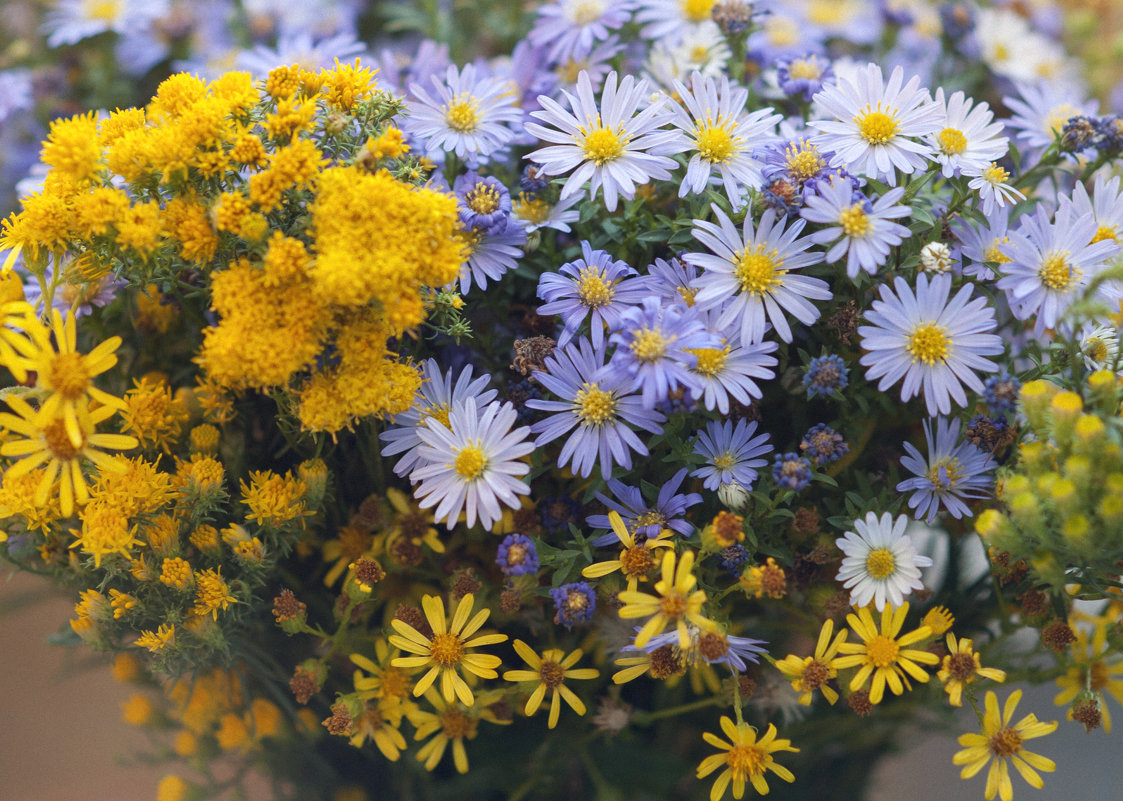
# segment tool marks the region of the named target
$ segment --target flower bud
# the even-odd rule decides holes
[[[1019,400],[1022,411],[1033,430],[1038,433],[1046,432],[1049,422],[1049,403],[1059,390],[1055,385],[1042,379],[1038,379],[1025,384],[1022,388],[1019,396]]]

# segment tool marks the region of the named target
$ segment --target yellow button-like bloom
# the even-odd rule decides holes
[[[965,638],[956,639],[954,633],[948,632],[947,637],[948,654],[944,657],[937,676],[944,684],[944,688],[949,696],[949,701],[952,706],[962,706],[962,690],[979,676],[1001,683],[1006,679],[1006,672],[1000,669],[982,667],[978,653],[973,650],[973,643],[971,639]]]
[[[724,752],[707,757],[699,765],[696,776],[700,779],[706,777],[721,767],[725,768],[715,781],[710,793],[710,801],[719,801],[732,780],[733,798],[739,799],[743,798],[746,781],[750,782],[755,790],[762,795],[770,792],[764,776],[767,771],[771,771],[787,782],[795,781],[791,771],[775,762],[772,755],[779,751],[798,752],[789,739],[777,739],[777,729],[770,723],[764,736],[757,740],[757,731],[746,722],[736,724],[728,717],[724,716],[719,720],[722,731],[729,739],[729,743],[708,732],[702,734],[706,742]]]
[[[791,654],[774,664],[791,682],[791,686],[800,693],[799,704],[810,705],[814,690],[819,689],[832,706],[838,699],[838,694],[827,682],[837,676],[837,655],[840,645],[846,641],[848,633],[844,628],[832,639],[834,621],[829,619],[823,623],[813,655],[802,658]]]
[[[1021,690],[1015,690],[1008,698],[1000,716],[996,694],[989,690],[986,695],[983,728],[981,732],[961,735],[957,741],[965,748],[954,755],[952,763],[964,766],[960,776],[965,779],[973,777],[986,765],[990,763],[985,792],[987,801],[999,795],[1002,801],[1011,801],[1013,793],[1009,772],[1009,762],[1013,765],[1027,782],[1036,789],[1042,789],[1043,781],[1037,771],[1051,772],[1055,770],[1055,762],[1044,757],[1027,751],[1023,748],[1023,741],[1052,733],[1058,726],[1057,722],[1039,722],[1034,714],[1029,714],[1011,726],[1015,709],[1022,695]]]
[[[676,554],[669,550],[663,557],[661,569],[662,579],[653,586],[657,595],[632,591],[619,592],[618,599],[624,604],[619,611],[621,619],[630,619],[651,616],[636,636],[635,643],[636,648],[643,648],[651,638],[661,633],[669,624],[674,624],[678,630],[680,648],[684,650],[688,648],[690,641],[687,621],[706,631],[712,631],[716,628],[713,622],[701,614],[702,606],[706,600],[706,593],[701,590],[693,591],[698,579],[692,573],[695,557],[694,551],[687,551],[676,564]]]
[[[531,647],[521,640],[515,639],[514,648],[532,670],[512,670],[504,672],[503,679],[514,682],[537,681],[538,685],[529,697],[524,712],[529,717],[537,711],[548,691],[551,695],[548,728],[552,729],[556,726],[560,712],[560,702],[562,698],[579,715],[585,715],[586,708],[582,701],[563,683],[567,679],[593,679],[599,677],[599,671],[591,668],[573,669],[583,654],[582,649],[576,649],[567,656],[559,649],[547,649],[539,656]]]
[[[930,676],[919,664],[936,664],[940,661],[938,656],[930,652],[906,647],[931,637],[931,628],[924,626],[898,637],[908,612],[908,602],[896,608],[887,604],[881,614],[880,631],[874,620],[869,607],[862,607],[857,615],[851,614],[846,617],[851,628],[861,639],[860,643],[843,643],[839,645],[839,652],[846,655],[836,659],[833,666],[839,669],[862,666],[850,682],[851,692],[860,690],[873,675],[868,698],[873,705],[882,700],[886,684],[895,695],[900,695],[908,685],[908,675],[920,682],[927,682]]]

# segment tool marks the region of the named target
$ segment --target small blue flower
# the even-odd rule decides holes
[[[556,534],[560,531],[568,532],[568,523],[578,523],[581,506],[572,497],[565,495],[541,499],[537,506],[543,525],[550,534]]]
[[[596,598],[595,593],[587,582],[582,581],[563,585],[549,591],[556,607],[555,623],[570,628],[576,623],[587,622],[592,619],[596,605]]]
[[[539,567],[539,560],[535,545],[528,537],[516,533],[508,535],[503,539],[498,547],[496,561],[502,572],[509,577],[536,573]]]
[[[984,386],[984,398],[987,405],[995,415],[1006,415],[1014,412],[1021,387],[1021,383],[1018,379],[1004,371],[987,379]]]
[[[803,379],[803,385],[810,396],[824,396],[829,395],[834,391],[840,391],[846,388],[848,384],[848,377],[845,363],[841,357],[833,354],[829,354],[811,359]]]
[[[693,472],[691,476],[704,478],[704,488],[715,492],[721,485],[735,482],[745,489],[751,489],[758,476],[757,468],[767,465],[767,459],[755,458],[773,450],[773,446],[768,443],[768,433],[754,437],[757,427],[757,421],[749,423],[742,419],[734,427],[731,421],[710,421],[704,431],[699,431],[694,453],[706,457],[706,464]]]
[[[973,513],[963,499],[976,499],[989,497],[993,481],[992,472],[996,465],[992,458],[968,441],[959,442],[960,421],[937,418],[936,430],[934,435],[930,419],[925,425],[928,456],[926,460],[911,443],[903,443],[908,455],[901,458],[901,464],[916,476],[896,484],[897,491],[914,491],[908,502],[916,519],[924,519],[931,525],[942,506],[955,518],[971,517]]]
[[[777,79],[780,89],[790,97],[801,93],[805,101],[810,101],[813,95],[820,90],[825,82],[833,79],[834,74],[828,59],[812,53],[797,57],[791,56],[777,60]]]
[[[773,478],[779,486],[797,492],[805,488],[812,480],[811,464],[808,459],[804,458],[793,452],[789,452],[776,457],[773,465],[772,474]]]
[[[615,479],[610,479],[606,486],[621,502],[616,501],[599,492],[594,495],[611,510],[618,513],[629,530],[634,532],[637,536],[656,537],[663,528],[672,530],[685,537],[689,537],[693,530],[692,524],[684,519],[685,509],[702,502],[702,496],[697,493],[678,494],[678,490],[687,474],[687,468],[682,468],[661,487],[653,508],[646,502],[640,489],[628,486]],[[588,516],[585,521],[590,527],[598,529],[610,529],[609,517],[605,514]],[[618,537],[612,531],[591,541],[597,548],[618,542]]]
[[[742,568],[749,558],[748,552],[739,544],[735,544],[722,549],[718,554],[722,568],[734,575],[739,576]]]
[[[821,422],[809,429],[800,443],[800,450],[808,457],[814,460],[816,465],[821,466],[836,461],[848,453],[850,449],[841,434]]]
[[[474,229],[483,234],[497,235],[505,232],[511,213],[511,198],[508,190],[500,181],[493,177],[482,177],[472,170],[456,178],[453,187],[453,191],[459,202],[458,207],[459,219],[464,229],[470,231]]]

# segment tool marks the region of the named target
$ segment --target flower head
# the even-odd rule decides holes
[[[962,693],[967,685],[974,682],[977,677],[987,678],[997,682],[1004,682],[1006,675],[1005,671],[999,669],[982,667],[979,655],[973,648],[973,641],[968,638],[956,638],[953,633],[947,632],[948,654],[944,657],[937,675],[949,697],[950,704],[957,707],[962,705]]]
[[[888,511],[878,518],[874,512],[868,512],[864,520],[854,520],[855,531],[848,532],[835,542],[845,555],[836,579],[844,582],[844,587],[851,590],[851,604],[860,607],[873,603],[879,611],[889,606],[900,606],[906,594],[923,587],[918,567],[932,566],[932,559],[917,554],[915,545],[905,530],[909,519],[902,515],[894,520]]]
[[[639,581],[646,581],[649,574],[658,564],[657,548],[674,546],[669,539],[674,532],[666,529],[661,530],[656,536],[638,540],[626,526],[619,513],[611,510],[607,517],[613,531],[623,547],[617,559],[592,564],[582,570],[582,576],[589,578],[599,578],[619,570],[627,581],[627,590],[636,590]]]
[[[513,642],[515,650],[531,669],[506,671],[503,675],[504,680],[516,682],[537,682],[537,686],[528,698],[524,711],[528,718],[537,711],[548,692],[551,696],[548,723],[548,728],[553,730],[559,718],[562,699],[579,715],[585,715],[586,707],[577,695],[564,684],[566,680],[593,679],[599,677],[599,671],[591,668],[573,668],[584,654],[580,648],[567,655],[561,649],[546,649],[539,655],[522,640],[517,639]]]
[[[642,649],[651,638],[660,633],[669,625],[675,626],[679,636],[679,648],[686,649],[690,641],[687,625],[688,621],[704,631],[715,630],[715,624],[702,615],[702,606],[707,598],[704,590],[693,590],[698,581],[693,572],[695,552],[686,551],[679,560],[672,549],[664,554],[661,570],[661,579],[653,586],[657,595],[626,590],[617,596],[623,605],[618,612],[622,619],[650,617],[635,638],[635,646]]]
[[[735,724],[729,717],[721,716],[720,726],[728,741],[706,731],[702,736],[707,743],[723,752],[707,757],[699,765],[696,776],[701,779],[724,767],[715,781],[710,793],[710,801],[719,801],[732,781],[733,798],[742,799],[747,780],[761,796],[770,791],[764,776],[769,770],[788,783],[795,780],[791,771],[775,762],[773,754],[779,752],[799,752],[797,748],[792,747],[790,740],[777,738],[777,730],[773,724],[769,725],[764,735],[758,739],[756,730],[746,722]]]
[[[811,359],[802,380],[804,386],[811,397],[825,396],[846,388],[848,384],[848,376],[844,359],[831,353]]]
[[[506,536],[501,542],[497,551],[496,562],[503,574],[510,577],[522,575],[532,575],[536,573],[539,567],[539,560],[536,547],[530,539],[522,534],[514,533]]]
[[[947,509],[955,519],[973,515],[963,499],[987,498],[994,479],[990,476],[996,465],[988,455],[968,441],[959,442],[960,421],[941,417],[937,419],[934,437],[931,419],[924,424],[929,457],[925,460],[911,443],[903,443],[908,455],[901,458],[901,464],[916,476],[896,484],[897,491],[915,490],[907,503],[917,518],[932,523],[941,507]]]
[[[772,471],[773,479],[779,487],[795,492],[801,491],[809,485],[813,477],[810,461],[794,451],[775,456]]]
[[[832,175],[829,181],[816,181],[817,193],[811,194],[805,193],[800,213],[805,220],[829,226],[811,235],[810,242],[818,244],[834,243],[824,258],[831,264],[847,255],[847,274],[852,280],[863,270],[873,276],[889,257],[891,247],[898,245],[910,235],[909,229],[891,220],[909,216],[912,207],[895,205],[905,195],[902,188],[890,189],[873,202],[854,189],[850,178]]]
[[[929,682],[929,674],[919,665],[924,664],[933,665],[939,663],[939,657],[932,652],[906,647],[930,638],[931,629],[925,626],[898,637],[910,607],[907,602],[895,607],[887,604],[881,612],[880,630],[869,607],[862,607],[857,613],[846,616],[850,627],[862,641],[839,645],[840,656],[835,660],[834,666],[839,669],[861,666],[849,684],[851,692],[859,691],[870,681],[869,702],[876,705],[882,700],[886,685],[895,695],[901,695],[909,685],[909,676],[920,682]]]
[[[834,663],[840,645],[846,641],[848,634],[847,629],[842,629],[832,638],[834,621],[828,618],[822,625],[813,655],[802,658],[791,654],[774,664],[791,682],[792,688],[800,693],[799,704],[810,705],[814,690],[819,689],[830,704],[834,704],[838,699],[838,694],[828,682],[837,677],[837,669]]]
[[[707,458],[704,466],[692,472],[691,476],[704,478],[704,488],[715,491],[722,485],[735,482],[745,489],[750,489],[756,481],[759,468],[768,464],[766,459],[756,458],[773,450],[768,433],[755,436],[758,422],[740,419],[735,426],[730,420],[709,422],[704,430],[698,432],[694,453]]]
[[[556,608],[555,622],[570,628],[577,623],[587,622],[591,620],[596,608],[596,595],[592,588],[585,582],[575,582],[558,587],[549,591]]]

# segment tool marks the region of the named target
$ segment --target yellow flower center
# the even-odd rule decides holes
[[[950,350],[951,340],[947,333],[946,328],[935,323],[924,323],[915,327],[909,336],[906,345],[906,350],[912,358],[914,363],[918,361],[930,366],[939,361],[945,360]]]
[[[601,16],[602,10],[602,4],[596,0],[584,0],[571,7],[571,18],[573,22],[580,26],[588,25],[596,20]]]
[[[881,110],[881,104],[879,103],[876,110],[868,105],[864,111],[853,119],[858,128],[860,136],[873,145],[882,145],[892,140],[896,135],[901,123],[896,119],[896,111],[888,108],[889,114]]]
[[[811,80],[820,78],[821,73],[821,69],[816,62],[806,59],[797,59],[789,65],[788,70],[789,77],[793,79],[807,79]]]
[[[466,205],[473,211],[479,214],[490,214],[496,212],[500,206],[500,194],[493,186],[479,182],[465,197]]]
[[[1107,360],[1108,354],[1108,347],[1106,342],[1102,339],[1098,337],[1090,337],[1081,344],[1084,355],[1093,360],[1099,362],[1103,362]]]
[[[1074,106],[1068,103],[1063,103],[1052,108],[1046,116],[1045,121],[1045,132],[1054,135],[1061,133],[1065,125],[1073,117],[1081,115],[1081,111]]]
[[[1118,242],[1117,226],[1099,226],[1091,241],[1091,244],[1108,240]]]
[[[696,146],[701,157],[712,163],[725,163],[738,151],[737,143],[738,139],[732,136],[719,119],[716,123],[709,121],[698,126],[695,133]]]
[[[446,404],[430,407],[421,411],[422,417],[430,417],[435,419],[442,423],[446,428],[450,427],[450,422],[449,418],[450,412],[450,407]]]
[[[82,448],[75,448],[71,442],[65,426],[65,422],[61,418],[52,421],[43,428],[43,438],[53,458],[61,462],[67,462],[77,458]],[[85,438],[83,434],[82,447],[85,443]]]
[[[1008,256],[1000,249],[1000,245],[1005,244],[1010,244],[1009,237],[1003,237],[1001,238],[995,238],[984,254],[984,261],[1000,264],[1010,263],[1013,259]]]
[[[796,44],[800,37],[798,26],[792,18],[776,16],[765,20],[764,31],[769,44],[775,47],[786,47]]]
[[[651,509],[640,514],[635,518],[634,525],[637,529],[643,527],[655,525],[661,525],[667,521],[662,513]]]
[[[696,372],[711,378],[715,377],[724,369],[729,353],[729,348],[718,349],[710,348],[701,348],[697,349],[687,349],[689,353],[696,355],[697,363],[693,369]]]
[[[442,666],[446,667],[458,664],[461,660],[464,654],[463,644],[459,636],[447,632],[433,635],[430,647],[430,656],[433,661]]]
[[[895,558],[892,552],[886,548],[878,548],[870,551],[866,560],[866,571],[874,578],[879,579],[883,579],[893,574],[896,568]]]
[[[552,689],[563,683],[565,670],[558,662],[551,660],[543,660],[538,671],[542,682],[548,689]]]
[[[950,155],[957,155],[963,153],[967,146],[967,140],[965,135],[959,129],[951,128],[945,128],[939,133],[937,137],[941,151],[945,154]]]
[[[487,458],[482,449],[479,445],[468,445],[460,450],[457,454],[454,467],[457,473],[467,481],[472,481],[478,478],[485,471],[487,464]]]
[[[958,458],[948,457],[933,464],[926,473],[926,477],[936,486],[948,489],[955,487],[960,480],[964,477],[966,472]]]
[[[412,686],[412,681],[408,675],[399,669],[390,667],[383,670],[380,696],[384,698],[398,697],[403,699],[410,693]]]
[[[473,96],[456,95],[446,110],[446,124],[453,130],[459,133],[470,133],[476,130],[480,120],[478,101]]]
[[[441,714],[440,718],[442,733],[450,740],[469,737],[474,733],[477,725],[476,721],[457,708],[450,708]]]
[[[626,140],[611,129],[601,126],[588,133],[585,137],[583,145],[586,157],[598,166],[614,160],[621,156],[624,151],[623,146]]]
[[[585,383],[583,387],[576,393],[574,403],[579,420],[584,424],[590,424],[600,426],[614,419],[616,407],[616,399],[614,393],[600,389],[596,383]]]
[[[825,162],[816,146],[808,144],[804,139],[797,144],[789,145],[787,150],[785,163],[790,174],[799,181],[806,181],[820,172],[825,167]]]
[[[853,238],[865,238],[871,233],[872,224],[861,203],[857,203],[843,209],[839,215],[839,222],[846,237]]]
[[[734,276],[738,281],[742,291],[757,295],[761,295],[783,282],[781,278],[787,272],[779,269],[783,262],[776,248],[766,253],[761,245],[757,245],[736,254],[734,260]]]
[[[1055,253],[1044,259],[1038,271],[1038,275],[1045,287],[1058,292],[1068,292],[1079,279],[1082,274],[1080,270],[1068,263],[1068,252]]]
[[[588,64],[584,61],[580,61],[572,59],[568,60],[554,69],[560,83],[564,85],[571,85],[576,83],[582,70],[587,69]]]
[[[1020,734],[1012,727],[1003,727],[994,733],[991,737],[989,743],[989,748],[993,754],[999,757],[1009,757],[1016,754],[1021,750],[1022,738]]]
[[[109,22],[115,20],[119,14],[122,3],[122,0],[87,0],[83,5],[83,13],[87,20],[94,21],[100,21]]]
[[[751,776],[763,774],[771,758],[767,752],[754,745],[736,744],[726,754],[726,763],[733,775],[734,780],[742,781]]]
[[[726,451],[713,459],[713,465],[720,470],[729,470],[736,464],[737,460],[733,453],[729,451]]]
[[[866,647],[869,660],[873,665],[879,668],[887,668],[895,663],[899,652],[899,647],[895,639],[879,634],[869,641]]]
[[[672,619],[676,619],[680,617],[685,613],[687,606],[686,600],[679,592],[673,592],[663,597],[660,603],[660,612],[666,617]]]
[[[639,545],[623,550],[620,555],[621,569],[626,578],[640,578],[646,576],[655,564],[654,558],[650,549],[643,545]]]
[[[538,198],[528,198],[525,193],[520,193],[517,199],[513,201],[512,208],[514,214],[521,219],[536,225],[540,225],[548,219],[551,208],[549,204]]]
[[[580,273],[578,281],[578,297],[583,306],[594,309],[607,305],[613,300],[614,294],[613,282],[606,281],[604,276],[596,267],[586,267]]]
[[[984,180],[993,185],[999,185],[1005,183],[1009,177],[1009,173],[1003,168],[992,162],[982,173]]]
[[[681,9],[684,16],[687,20],[693,23],[700,23],[710,19],[714,2],[714,0],[681,0]]]
[[[85,394],[89,384],[89,373],[80,353],[69,352],[56,354],[51,360],[47,375],[47,380],[50,386],[54,388],[67,400],[75,400]]]
[[[807,656],[801,677],[802,690],[813,691],[823,685],[831,676],[831,670],[828,665],[821,661]]]
[[[635,357],[638,361],[646,363],[653,363],[664,357],[669,343],[660,332],[652,329],[645,328],[637,332],[630,346]]]

